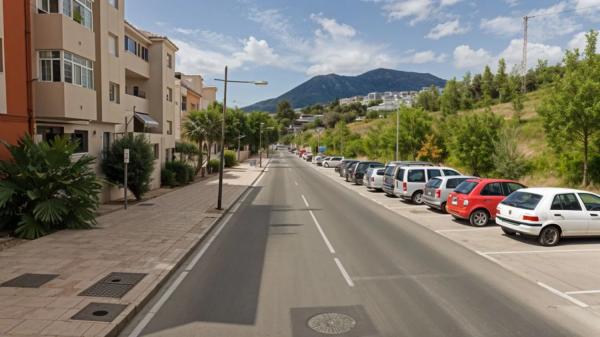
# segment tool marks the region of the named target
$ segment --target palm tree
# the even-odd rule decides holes
[[[206,140],[208,147],[207,161],[210,161],[211,157],[211,151],[215,142],[219,142],[221,137],[222,106],[215,102],[215,103],[210,106],[203,112],[205,115],[206,136]]]
[[[202,178],[204,175],[204,170],[202,168],[204,164],[203,157],[203,150],[202,145],[207,139],[207,133],[208,121],[207,114],[202,111],[193,111],[188,114],[187,118],[184,122],[184,136],[190,140],[196,143],[198,147],[198,159],[196,167],[196,174],[201,171]]]

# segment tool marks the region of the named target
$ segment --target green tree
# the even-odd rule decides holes
[[[510,86],[507,73],[506,72],[506,61],[502,58],[499,60],[497,73],[495,77],[495,87],[497,88],[500,102],[504,103],[510,101],[512,92]]]
[[[184,121],[183,127],[183,135],[189,140],[193,142],[197,145],[197,154],[196,173],[201,172],[203,178],[205,173],[203,169],[204,161],[203,145],[207,137],[207,130],[208,124],[206,114],[200,111],[192,111],[188,113],[187,117]]]
[[[517,180],[524,176],[528,172],[529,166],[524,156],[521,152],[518,147],[519,131],[516,124],[512,124],[504,127],[495,145],[495,149],[493,157],[495,167],[494,171],[496,176],[501,178]]]
[[[456,79],[452,78],[453,79],[447,81],[445,88],[443,92],[440,100],[441,104],[441,110],[444,116],[452,115],[457,113],[460,108],[461,104],[461,97]]]
[[[479,175],[491,172],[494,168],[494,163],[493,156],[495,152],[495,145],[498,140],[503,121],[501,117],[497,116],[488,109],[483,112],[465,114],[455,117],[451,122],[449,127],[452,131],[447,140],[447,145],[451,156],[457,159],[469,168],[474,175]]]
[[[522,78],[516,73],[512,73],[509,79],[509,85],[511,93],[511,97],[513,110],[513,118],[517,123],[521,122],[522,115],[524,108],[524,104],[526,97],[522,90]]]
[[[400,109],[399,138],[399,150],[401,158],[407,158],[412,160],[416,159],[418,152],[421,148],[425,140],[425,138],[431,131],[432,121],[430,116],[424,110],[404,107]],[[392,131],[395,132],[395,127],[391,127]],[[395,139],[393,143],[395,145]]]
[[[3,144],[12,156],[10,160],[0,161],[0,229],[15,231],[15,235],[27,239],[34,239],[59,229],[78,229],[89,228],[96,224],[95,211],[98,207],[101,185],[91,167],[95,159],[87,155],[71,158],[78,146],[65,137],[59,137],[49,142],[35,143],[31,137],[26,136],[15,145]]]
[[[460,103],[461,109],[468,110],[473,109],[474,99],[474,94],[472,90],[472,77],[470,72],[467,72],[464,76],[461,82],[459,87],[460,95]]]
[[[275,119],[282,125],[286,126],[290,125],[296,119],[296,115],[290,102],[286,100],[283,100],[278,102]]]
[[[481,89],[482,91],[482,99],[485,106],[491,105],[491,101],[495,96],[494,76],[491,71],[490,67],[486,65],[482,77]]]
[[[149,191],[150,187],[151,177],[154,167],[154,154],[152,146],[144,135],[133,135],[129,134],[114,142],[111,147],[102,163],[102,169],[108,180],[116,184],[123,184],[124,171],[123,154],[125,149],[129,149],[130,155],[130,161],[128,165],[128,178],[127,187],[134,195],[137,200],[141,200],[144,194]]]
[[[428,111],[440,111],[440,97],[438,88],[434,84],[426,90],[421,92],[417,95],[416,102],[416,106]]]
[[[588,164],[591,141],[599,134],[600,116],[600,59],[596,52],[596,46],[598,35],[597,31],[591,31],[586,35],[587,45],[582,59],[578,50],[572,51],[567,51],[564,60],[564,76],[555,83],[552,93],[546,97],[538,111],[543,118],[546,132],[551,143],[555,148],[560,148],[566,143],[574,142],[582,147],[583,162],[582,183],[585,187],[589,184]]]

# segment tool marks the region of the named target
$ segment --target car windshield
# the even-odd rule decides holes
[[[523,209],[530,210],[534,210],[537,206],[542,198],[542,195],[526,192],[522,192],[516,191],[508,196],[508,197],[501,202],[501,204]]]
[[[461,194],[468,194],[478,185],[479,181],[464,181],[456,187],[455,192]]]
[[[427,182],[426,187],[429,188],[437,188],[441,186],[442,180],[438,178],[434,178]]]
[[[389,165],[385,167],[384,175],[388,176],[392,176],[394,172],[395,166]]]

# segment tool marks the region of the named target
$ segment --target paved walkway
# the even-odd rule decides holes
[[[176,267],[192,250],[220,217],[222,213],[215,210],[219,177],[215,176],[129,208],[98,217],[99,225],[97,229],[73,231],[66,230],[4,250],[0,252],[0,284],[25,273],[46,274],[58,274],[59,276],[38,288],[0,287],[0,336],[105,336],[113,334],[158,288]],[[78,296],[77,295],[112,272],[126,272],[147,274],[136,286],[120,299]],[[227,209],[260,174],[261,168],[253,167],[247,162],[224,173],[223,204]],[[92,302],[127,304],[124,311],[111,323],[96,322],[70,319],[74,315]]]

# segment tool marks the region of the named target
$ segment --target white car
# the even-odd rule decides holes
[[[373,167],[368,169],[364,179],[364,185],[368,188],[366,189],[372,190],[381,191],[383,187],[383,179],[385,168],[377,167]]]
[[[600,195],[586,191],[562,188],[525,188],[512,193],[497,206],[496,213],[496,222],[508,236],[518,233],[527,236],[537,237],[538,242],[544,246],[552,246],[557,245],[562,237],[600,236]]]
[[[322,166],[328,168],[334,168],[339,166],[344,158],[345,157],[329,157],[322,161]]]

